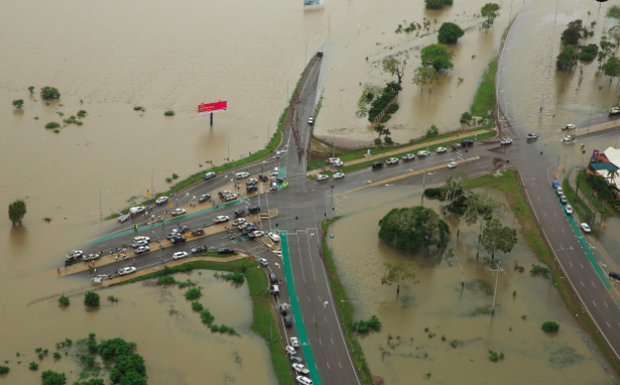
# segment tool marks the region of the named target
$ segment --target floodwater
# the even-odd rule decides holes
[[[383,325],[381,332],[358,337],[372,373],[385,378],[387,384],[407,384],[424,379],[430,372],[429,383],[462,383],[465,377],[467,383],[544,384],[578,383],[583,384],[613,384],[612,373],[605,370],[605,363],[595,347],[573,321],[547,278],[529,276],[531,263],[539,263],[533,254],[520,241],[510,254],[497,256],[505,271],[498,278],[496,315],[472,315],[478,307],[492,306],[493,294],[487,294],[483,285],[488,284],[491,290],[496,281],[487,264],[476,262],[477,225],[461,225],[459,240],[455,239],[458,221],[448,220],[452,234],[449,247],[453,247],[457,256],[448,262],[431,249],[414,253],[402,253],[378,240],[378,221],[393,207],[408,207],[422,204],[439,212],[439,202],[423,200],[407,186],[365,190],[364,197],[339,200],[341,211],[348,214],[334,224],[330,231],[336,236],[330,240],[339,273],[351,301],[355,301],[356,317],[367,319],[375,313]],[[404,260],[415,261],[418,266],[416,278],[419,282],[401,290],[397,296],[395,286],[380,285],[384,262],[396,263]],[[539,329],[542,323],[551,319],[561,325],[558,335],[546,335]],[[505,354],[505,358],[496,363],[489,361],[489,350]],[[512,227],[513,213],[505,213],[504,224]],[[524,274],[514,271],[514,260],[526,268]],[[466,288],[461,289],[462,271]]]
[[[190,279],[202,287],[203,296],[198,301],[215,316],[214,324],[234,327],[241,337],[211,332],[182,294],[187,290],[173,287],[152,287],[137,283],[99,291],[102,306],[96,310],[87,310],[83,304],[83,293],[70,297],[71,303],[67,308],[60,308],[56,299],[38,301],[26,307],[26,303],[51,294],[64,292],[70,295],[72,289],[78,289],[83,282],[72,278],[43,281],[32,279],[23,279],[1,284],[3,308],[0,318],[1,335],[0,356],[2,360],[9,360],[10,373],[2,378],[7,385],[40,382],[40,372],[47,370],[65,372],[69,383],[76,381],[81,370],[71,357],[73,352],[57,361],[52,356],[57,342],[70,338],[75,342],[93,332],[97,334],[97,340],[120,337],[137,343],[137,352],[144,357],[150,384],[195,384],[199,383],[228,384],[273,384],[277,382],[271,363],[270,355],[264,340],[248,329],[253,318],[247,283],[239,287],[212,277],[213,271],[204,270],[174,275],[177,280]],[[35,353],[37,347],[50,350],[49,356],[40,361]],[[39,372],[30,371],[27,364],[32,361],[39,362]],[[111,294],[120,300],[114,304],[106,299]],[[107,378],[107,373],[103,371],[101,377]],[[18,351],[22,356],[16,357]]]

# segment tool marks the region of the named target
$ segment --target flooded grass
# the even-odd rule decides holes
[[[471,114],[475,116],[489,117],[488,111],[493,111],[495,108],[496,97],[495,99],[495,76],[497,68],[498,55],[496,54],[489,63],[483,74],[481,82],[474,97],[474,100],[470,109]]]

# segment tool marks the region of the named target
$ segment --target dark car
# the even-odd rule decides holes
[[[148,205],[146,208],[147,211],[150,211],[156,207],[156,205],[154,204],[150,204],[152,205]]]
[[[246,189],[247,193],[249,193],[253,192],[258,191],[258,186],[254,185],[248,185]]]
[[[468,147],[473,146],[474,142],[473,140],[465,140],[461,142],[461,146],[464,147]]]
[[[192,235],[195,236],[199,236],[204,235],[204,230],[200,229],[199,229],[192,231]]]
[[[610,272],[609,275],[609,277],[616,280],[620,280],[620,274],[614,272]]]
[[[258,176],[260,181],[264,182],[268,182],[269,180],[269,179],[266,175],[262,174],[258,174],[260,175]]]
[[[275,283],[279,280],[277,280],[277,276],[275,274],[271,273],[272,274],[269,274],[270,281],[271,283]]]
[[[254,206],[249,208],[249,213],[252,214],[260,213],[261,212],[261,208],[257,206]]]
[[[303,365],[304,363],[303,359],[295,355],[291,355],[290,358],[291,362],[298,364],[299,364]]]
[[[182,243],[186,242],[186,237],[182,236],[176,236],[170,239],[171,243],[175,244]]]
[[[235,216],[240,217],[242,217],[246,215],[246,213],[247,213],[245,209],[239,209],[234,211]]]
[[[372,165],[372,169],[378,169],[382,168],[384,164],[380,162],[374,162]]]
[[[292,326],[292,317],[290,316],[285,316],[284,318],[283,316],[285,326],[288,328],[291,328]]]
[[[197,254],[202,253],[207,251],[207,247],[203,245],[199,245],[191,249],[191,253],[193,254]]]
[[[203,194],[199,197],[198,201],[200,202],[203,202],[211,198],[211,195],[208,193],[204,194]]]
[[[221,254],[227,254],[234,253],[234,249],[226,247],[216,250]]]

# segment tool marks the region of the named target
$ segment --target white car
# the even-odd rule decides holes
[[[341,161],[339,158],[335,157],[332,157],[328,159],[328,162],[332,165],[333,165],[338,162],[342,162]]]
[[[150,251],[150,250],[149,246],[140,246],[134,250],[135,254],[141,254]]]
[[[513,142],[511,138],[503,138],[505,139],[501,139],[501,145],[508,145],[513,143],[511,142]]]
[[[280,240],[280,236],[275,233],[269,233],[268,236],[273,242],[279,242]]]
[[[225,222],[229,220],[229,217],[227,216],[217,216],[215,219],[215,223],[221,223]]]
[[[559,195],[560,201],[564,204],[568,203],[568,201],[564,194],[560,194],[562,195]]]
[[[423,151],[419,151],[417,154],[418,157],[424,157],[430,155],[430,152],[425,150],[421,150]]]
[[[246,219],[244,218],[239,218],[235,220],[234,219],[233,224],[234,226],[238,226],[245,223],[246,221]]]
[[[571,206],[570,205],[566,205],[565,210],[567,214],[571,215],[573,214],[573,210]]]
[[[415,156],[414,154],[407,154],[403,156],[402,155],[402,159],[406,161],[411,160],[412,160],[416,157]]]
[[[298,338],[294,336],[293,336],[291,337],[290,338],[290,345],[296,348],[300,346]]]
[[[392,157],[394,158],[389,158],[386,162],[387,165],[391,165],[398,164],[400,159]]]
[[[561,129],[564,130],[571,130],[576,129],[576,126],[573,124],[567,124],[566,126]]]
[[[141,241],[143,241],[150,242],[150,238],[147,236],[137,236],[132,239],[136,242]]]
[[[216,174],[215,172],[208,172],[204,175],[204,179],[207,180],[214,178],[215,178]]]
[[[437,153],[443,153],[447,151],[447,148],[443,147],[438,147],[436,150]]]
[[[264,232],[262,231],[258,230],[253,232],[249,235],[253,238],[256,238],[264,236]]]
[[[170,212],[174,216],[182,215],[186,213],[186,210],[182,208],[178,208]]]
[[[134,267],[128,267],[124,268],[120,268],[118,271],[119,275],[125,275],[136,272],[138,270]]]
[[[314,117],[312,116],[311,115],[308,119],[308,124],[311,124],[311,126],[314,122]]]
[[[297,375],[296,380],[299,384],[306,385],[313,385],[313,381],[310,379],[306,377],[302,376],[298,376]]]
[[[561,187],[557,187],[556,190],[557,194],[559,195],[563,195],[563,189]]]
[[[345,177],[345,174],[340,172],[336,173],[333,176],[334,179],[340,179]]]
[[[183,251],[178,251],[180,252],[175,252],[173,255],[173,259],[180,259],[188,256],[189,254],[187,252]]]
[[[324,181],[329,179],[329,176],[327,175],[319,174],[317,177],[317,181]]]
[[[298,373],[304,374],[306,375],[310,373],[308,369],[303,365],[301,364],[296,363],[292,364],[293,369]]]
[[[82,250],[74,250],[67,255],[70,257],[75,258],[79,258],[83,256],[84,254]]]
[[[296,350],[293,346],[287,345],[285,348],[287,354],[292,355],[296,355]]]
[[[245,222],[240,224],[239,223],[238,227],[241,231],[242,230],[249,226],[251,224],[247,222]]]
[[[241,179],[249,177],[251,175],[247,172],[238,172],[240,173],[236,173],[236,177],[237,179]]]
[[[140,212],[144,212],[146,209],[146,207],[142,206],[137,206],[129,209],[129,212],[133,214],[140,213]]]
[[[539,138],[539,135],[536,133],[528,133],[527,136],[528,139],[535,139]]]
[[[258,261],[261,265],[266,266],[268,266],[268,262],[267,260],[263,258],[259,258]]]
[[[452,162],[450,163],[446,166],[450,169],[456,168],[457,167],[457,163],[456,162]]]
[[[581,223],[581,229],[586,233],[591,233],[591,229],[588,224],[584,223]]]
[[[162,204],[168,201],[169,197],[167,196],[160,196],[160,197],[156,199],[155,203],[159,205],[160,204]]]
[[[149,244],[149,241],[147,241],[142,239],[140,240],[135,241],[133,245],[140,246],[145,246]]]

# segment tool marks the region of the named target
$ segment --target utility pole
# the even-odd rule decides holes
[[[152,170],[151,177],[151,188],[150,192],[151,194],[151,198],[154,198],[153,185],[153,174],[154,170]]]
[[[335,150],[336,144],[335,139],[336,141],[336,135],[334,131],[333,151],[333,158],[335,158]],[[332,167],[332,173],[334,170],[334,163],[336,163],[332,161],[331,163]]]
[[[425,184],[427,168],[427,163],[429,156],[430,158],[430,153],[428,153],[428,151],[429,147],[427,145],[427,150],[426,148],[427,154],[425,158],[424,168],[423,183],[423,194],[425,189]]]
[[[499,273],[504,271],[502,270],[500,266],[500,261],[496,262],[496,266],[497,270],[495,270],[491,269],[492,272],[497,273],[496,278],[495,288],[494,293],[493,304],[492,308],[492,312],[494,315],[496,300],[497,289],[498,283]]]
[[[229,144],[230,146],[230,140],[228,140],[228,154],[227,159],[228,165],[227,163],[227,168],[229,168],[230,164],[230,157],[229,159],[230,153],[230,149]]]

